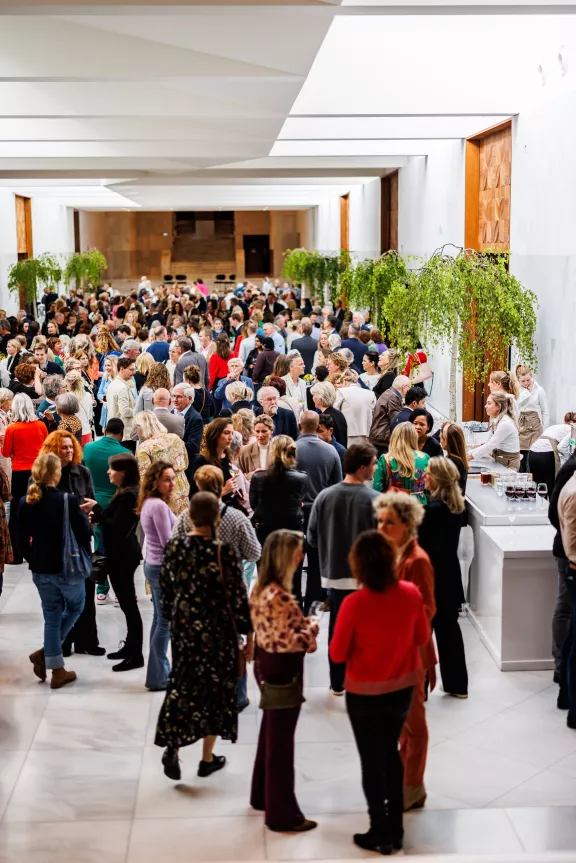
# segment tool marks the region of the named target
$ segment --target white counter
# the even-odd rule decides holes
[[[550,525],[547,513],[548,503],[543,507],[539,497],[532,503],[524,501],[510,503],[505,496],[498,497],[495,490],[492,486],[485,486],[481,484],[479,476],[469,476],[466,489],[466,497],[470,524],[475,521],[484,526],[511,526],[510,516],[514,517],[513,528],[523,525]]]
[[[535,506],[519,503],[518,510],[525,506],[530,508],[511,527],[501,505],[506,500],[497,497],[493,489],[486,487],[477,487],[474,480],[468,482],[467,495],[469,522],[474,534],[474,557],[471,565],[468,592],[468,615],[501,670],[508,671],[552,669],[551,642],[551,621],[557,593],[557,568],[551,551],[555,530],[549,523],[545,510],[540,510],[538,501]]]

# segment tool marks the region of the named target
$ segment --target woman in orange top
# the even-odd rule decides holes
[[[434,571],[428,555],[417,543],[418,528],[424,517],[424,507],[415,497],[400,493],[389,492],[376,499],[375,506],[379,531],[395,546],[397,555],[397,578],[416,584],[422,595],[429,625],[436,614],[434,583]],[[400,749],[404,767],[404,811],[423,807],[427,797],[424,782],[428,745],[428,733],[425,711],[425,680],[414,688],[411,707],[400,740]],[[436,683],[436,655],[431,633],[428,640],[420,649],[422,664],[432,691]]]
[[[21,498],[26,495],[32,467],[44,441],[48,434],[46,424],[36,418],[32,401],[28,395],[21,393],[14,397],[11,409],[11,424],[7,426],[2,447],[2,455],[12,460],[11,492],[12,500],[10,508],[9,528],[14,557],[13,564],[23,563],[23,558],[18,537],[18,511]]]

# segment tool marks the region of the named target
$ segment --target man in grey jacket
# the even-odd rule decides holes
[[[200,368],[201,375],[204,380],[204,386],[208,391],[209,385],[209,376],[207,363],[203,355],[192,350],[193,345],[190,338],[183,336],[176,341],[182,353],[174,370],[174,383],[175,385],[183,382],[184,369],[194,364]]]
[[[372,480],[376,466],[377,456],[375,448],[367,443],[359,443],[348,448],[344,457],[344,480],[320,493],[313,504],[308,525],[307,542],[318,549],[323,588],[330,588],[329,601],[330,607],[329,642],[332,638],[336,620],[342,602],[357,586],[348,564],[348,555],[353,544],[362,531],[376,528],[376,519],[372,503],[379,493],[365,486],[364,482]],[[329,659],[331,690],[336,695],[342,695],[344,691],[345,664],[334,663]]]
[[[170,433],[177,434],[182,440],[184,436],[184,427],[185,423],[183,415],[173,414],[170,409],[171,399],[170,393],[167,389],[159,388],[154,392],[152,397],[153,411],[159,421],[166,429]]]
[[[303,411],[300,420],[300,434],[296,442],[297,460],[297,469],[306,473],[308,481],[303,503],[304,521],[304,533],[306,533],[313,503],[321,491],[342,481],[342,469],[339,456],[334,447],[321,440],[318,435],[319,415],[314,411]],[[304,613],[307,615],[313,602],[325,600],[321,585],[319,564],[317,548],[307,545],[307,572],[306,591],[303,605]],[[301,585],[297,576],[294,582],[294,589],[297,597],[301,597]]]

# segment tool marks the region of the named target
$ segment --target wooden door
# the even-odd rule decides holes
[[[350,246],[349,241],[349,195],[347,194],[340,197],[340,249],[344,251],[349,251]]]
[[[19,195],[15,195],[16,225],[17,249],[18,261],[24,260],[33,256],[32,230],[32,218],[31,199]],[[20,287],[19,296],[20,309],[26,309],[26,300],[24,292]]]
[[[398,249],[398,171],[396,171],[381,179],[381,255],[388,251]]]

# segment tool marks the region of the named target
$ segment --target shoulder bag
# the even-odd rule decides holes
[[[63,544],[62,553],[63,559],[62,574],[65,581],[69,584],[77,584],[91,576],[92,566],[90,554],[80,546],[70,523],[69,517],[68,494],[64,494],[63,519]]]
[[[260,689],[261,697],[259,707],[264,710],[277,710],[294,708],[299,706],[307,700],[303,695],[301,679],[296,675],[289,684],[269,684],[264,681],[260,682]]]

